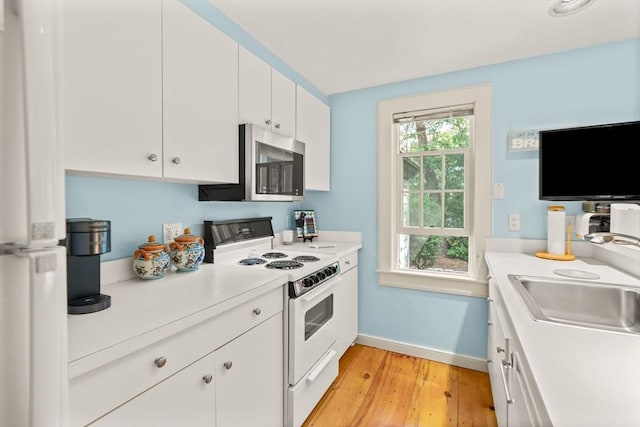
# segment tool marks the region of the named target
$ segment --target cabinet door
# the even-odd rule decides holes
[[[335,349],[340,358],[355,340],[358,333],[358,269],[355,267],[341,274],[342,281],[337,285],[338,291],[338,303],[336,310],[338,314],[339,324],[339,334]]]
[[[177,0],[164,0],[163,5],[163,122],[164,176],[177,181],[207,183],[238,183],[238,44]]]
[[[503,371],[502,361],[504,357],[506,349],[506,341],[502,323],[497,311],[497,306],[498,302],[495,299],[500,297],[495,295],[495,286],[490,280],[489,284],[488,331],[487,359],[488,357],[488,370],[492,392],[497,422],[499,427],[506,427],[508,411],[506,393],[503,380]]]
[[[271,130],[271,67],[265,62],[242,46],[239,46],[239,123],[251,123],[266,127]]]
[[[283,423],[284,402],[283,335],[283,318],[281,312],[222,347],[215,352],[216,404],[216,421],[218,426],[240,426],[281,427]]]
[[[211,353],[153,387],[91,424],[92,426],[106,427],[110,426],[117,427],[146,427],[150,426],[159,427],[187,426],[192,427],[212,427],[215,422],[215,389],[213,377],[214,363],[214,355]]]
[[[295,83],[279,72],[272,68],[271,80],[272,88],[271,110],[272,112],[272,131],[291,137],[295,137],[296,90]]]
[[[296,113],[296,138],[305,143],[305,189],[330,191],[330,109],[327,105],[298,85],[297,90]]]
[[[72,171],[154,177],[162,177],[162,159],[161,0],[64,0],[62,6],[62,40],[61,82],[62,137],[65,169]]]

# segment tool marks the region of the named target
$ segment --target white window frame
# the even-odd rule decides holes
[[[482,297],[487,295],[487,270],[484,258],[486,240],[490,237],[491,213],[492,86],[488,84],[407,97],[380,101],[378,105],[378,274],[380,285]],[[470,200],[469,206],[465,205],[465,227],[469,227],[469,274],[440,272],[427,270],[402,270],[397,267],[398,235],[403,233],[400,205],[402,188],[401,173],[398,169],[402,167],[397,149],[393,113],[434,109],[471,103],[474,107],[470,157],[472,178],[465,181],[467,196]]]

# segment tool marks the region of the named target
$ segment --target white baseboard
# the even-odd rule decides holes
[[[368,335],[359,334],[356,340],[356,343],[408,355],[422,358],[439,362],[483,372],[488,372],[486,359],[480,359],[473,357],[455,354],[441,351],[406,343],[391,340]]]

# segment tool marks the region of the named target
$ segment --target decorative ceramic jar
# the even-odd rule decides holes
[[[170,265],[169,250],[167,246],[156,241],[154,235],[148,236],[148,242],[138,246],[138,250],[135,251],[133,259],[133,268],[136,274],[142,279],[158,279],[163,277]]]
[[[176,237],[170,245],[170,256],[173,264],[179,272],[184,272],[197,271],[204,258],[204,241],[201,237],[191,234],[190,228],[185,228],[183,235]]]

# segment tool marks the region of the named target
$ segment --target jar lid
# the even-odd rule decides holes
[[[184,234],[176,237],[174,239],[175,242],[182,243],[190,243],[198,241],[200,241],[201,238],[199,236],[191,234],[191,232],[190,228],[185,228],[184,230]]]
[[[149,237],[148,235],[148,242],[140,245],[138,247],[139,249],[143,249],[149,251],[153,251],[164,250],[166,246],[166,245],[163,244],[156,241],[156,239],[154,235],[150,235]]]

